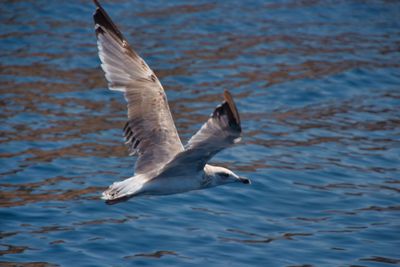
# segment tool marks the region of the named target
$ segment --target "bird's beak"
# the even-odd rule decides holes
[[[249,179],[245,177],[241,177],[237,178],[240,179],[238,180],[244,184],[251,184],[251,183],[250,179]]]

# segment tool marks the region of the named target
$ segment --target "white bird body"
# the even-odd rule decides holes
[[[169,176],[163,177],[162,175],[155,178],[151,180],[145,185],[143,189],[142,194],[151,195],[167,195],[185,192],[195,190],[201,189],[202,185],[201,181],[202,181],[204,174],[201,172],[199,172],[190,177],[186,176]]]
[[[121,181],[113,183],[107,191],[103,192],[102,198],[111,202],[117,195],[119,200],[120,198],[144,195],[167,195],[180,193],[214,187],[218,185],[220,181],[217,178],[215,174],[224,171],[230,171],[222,167],[214,166],[206,164],[204,169],[195,173],[188,175],[188,173],[176,174],[163,172],[159,173],[155,172],[143,175],[137,175]],[[240,177],[235,177],[235,179],[225,183],[238,181],[244,183],[251,183],[248,179]],[[236,176],[232,171],[231,175]]]
[[[214,111],[208,120],[194,136],[190,139],[184,148],[181,142],[170,112],[166,95],[160,82],[154,73],[146,63],[130,46],[122,34],[98,2],[94,0],[97,7],[94,17],[98,48],[101,65],[108,83],[109,89],[123,92],[128,105],[128,121],[124,128],[125,143],[129,146],[129,154],[138,156],[135,166],[135,175],[125,180],[113,183],[103,194],[102,198],[111,203],[127,199],[134,196],[145,195],[166,195],[201,189],[229,183],[238,182],[249,184],[250,180],[239,176],[225,168],[206,164],[218,152],[240,141],[241,137],[241,128],[239,114],[231,94],[225,90],[224,95],[224,100]]]
[[[204,176],[204,172],[199,172],[192,176],[181,175],[167,176],[161,174],[153,177],[149,177],[146,175],[137,175],[122,181],[113,183],[107,191],[103,192],[102,198],[106,200],[110,200],[114,198],[114,195],[120,198],[127,196],[132,197],[142,195],[167,195],[200,189],[202,186],[202,181]]]

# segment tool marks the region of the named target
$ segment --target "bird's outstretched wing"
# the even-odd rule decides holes
[[[135,167],[136,174],[145,173],[157,169],[163,166],[168,162],[178,153],[184,150],[179,137],[170,112],[166,96],[162,86],[158,79],[153,72],[141,57],[132,49],[124,37],[102,7],[97,0],[93,0],[97,7],[93,16],[94,18],[99,56],[102,63],[101,65],[108,83],[109,89],[124,92],[127,101],[128,115],[128,121],[124,128],[124,135],[129,148],[130,155],[139,154]]]
[[[240,118],[236,106],[230,93],[225,89],[224,96],[224,101],[218,106],[216,108],[206,123],[201,128],[188,142],[184,151],[176,155],[174,159],[165,166],[164,171],[178,174],[185,172],[185,169],[192,171],[194,167],[198,171],[204,168],[205,164],[217,153],[222,150],[240,141],[241,137],[241,131]]]

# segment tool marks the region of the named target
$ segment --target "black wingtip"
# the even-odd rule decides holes
[[[115,35],[122,41],[124,40],[124,37],[107,13],[101,5],[98,0],[93,0],[94,4],[96,5],[96,9],[93,15],[94,20],[95,24],[97,24],[105,28],[111,32]],[[96,30],[96,34],[103,33],[103,31],[101,28],[97,28]]]
[[[232,96],[229,92],[229,91],[225,90],[224,93],[224,100],[221,105],[218,106],[214,111],[212,117],[217,118],[223,116],[227,116],[228,120],[228,123],[230,128],[240,132],[241,131],[240,118],[235,104],[233,100]]]
[[[224,92],[224,98],[229,107],[228,116],[233,117],[234,121],[235,119],[236,124],[240,126],[241,122],[240,123],[240,118],[239,113],[236,106],[232,96],[230,92],[229,91],[225,89]]]
[[[101,7],[100,3],[96,0],[93,0],[94,4],[98,7],[101,8]]]

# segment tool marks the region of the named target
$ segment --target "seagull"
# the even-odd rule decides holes
[[[137,155],[133,176],[122,181],[115,182],[101,195],[108,205],[124,201],[134,196],[149,195],[167,195],[208,188],[230,183],[236,183],[251,184],[250,179],[239,176],[227,168],[206,164],[213,156],[222,150],[240,141],[242,133],[239,114],[231,94],[226,89],[223,95],[224,99],[221,105],[217,106],[207,121],[196,134],[191,137],[186,146],[182,145],[171,114],[165,92],[158,78],[142,58],[133,50],[104,9],[97,0],[93,0],[97,8],[93,16],[95,25],[99,58],[110,90],[123,91],[127,104],[128,120],[123,129],[124,137],[129,149],[129,155]]]

